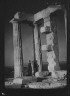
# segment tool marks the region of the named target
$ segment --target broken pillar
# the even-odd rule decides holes
[[[54,43],[53,48],[55,56],[55,59],[54,60],[56,63],[55,67],[54,67],[56,71],[60,70],[59,61],[59,51],[58,42],[57,29],[55,17],[53,18],[51,14],[50,16],[51,28],[51,32],[53,32],[54,39],[53,40],[53,45]]]
[[[42,45],[42,48],[41,49],[46,51],[47,58],[46,58],[49,65],[48,67],[50,68],[48,68],[50,72],[52,68],[53,71],[51,72],[58,70],[60,70],[59,63],[59,55],[58,44],[57,33],[56,22],[54,25],[55,20],[53,20],[53,18],[51,14],[55,12],[57,10],[61,10],[62,9],[61,5],[57,5],[55,6],[50,6],[47,8],[39,12],[34,15],[34,22],[36,22],[41,19],[43,18],[44,20],[44,26],[40,28],[40,32],[46,34],[46,45]]]
[[[51,72],[53,77],[56,77],[55,71],[59,70],[60,69],[59,66],[59,53],[58,46],[57,33],[56,25],[55,20],[50,19],[52,20],[48,19],[50,21],[45,20],[45,19],[43,20],[48,22],[46,22],[44,23],[44,27],[46,27],[46,38],[47,50],[47,54],[48,68],[49,72]],[[50,18],[50,17],[49,16],[49,18]],[[52,18],[52,17],[51,16],[51,18]]]
[[[55,71],[56,71],[60,69],[59,64],[59,54],[58,45],[57,32],[55,20],[50,19],[50,16],[49,16],[45,18],[44,19],[44,25],[45,26],[41,27],[40,32],[41,30],[41,33],[46,35],[46,45],[42,45],[42,50],[46,51],[48,65],[48,69],[50,73],[51,72],[53,77],[56,77]],[[51,18],[52,18],[52,17],[51,16]]]

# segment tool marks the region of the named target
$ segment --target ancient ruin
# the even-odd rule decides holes
[[[24,68],[23,61],[22,46],[21,30],[21,23],[25,23],[25,22],[34,28],[33,35],[34,33],[34,59],[36,59],[38,63],[39,66],[38,71],[39,73],[42,72],[42,51],[45,51],[46,53],[46,57],[48,64],[48,71],[52,73],[52,77],[53,77],[57,78],[57,74],[56,76],[55,71],[56,71],[60,70],[59,63],[59,52],[58,45],[57,32],[57,28],[55,20],[52,15],[52,13],[56,12],[58,10],[64,10],[64,8],[60,5],[51,5],[53,6],[49,6],[45,9],[44,9],[41,11],[35,14],[24,14],[26,13],[17,12],[14,16],[14,18],[10,21],[13,25],[13,36],[14,52],[14,81],[16,78],[20,78],[24,77],[24,70],[23,66]],[[41,47],[41,41],[40,34],[43,34],[41,35],[45,34],[46,36],[46,45],[42,45]],[[40,33],[38,28],[40,24],[44,24],[43,25],[40,29]],[[66,13],[64,13],[65,15],[65,23],[66,21]]]

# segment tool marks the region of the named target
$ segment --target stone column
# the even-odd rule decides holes
[[[46,17],[48,18],[44,18],[44,27],[41,28],[41,32],[45,34],[46,34],[46,45],[44,46],[44,50],[46,50],[47,60],[48,64],[48,68],[49,72],[51,72],[53,77],[56,77],[55,71],[60,69],[59,66],[59,55],[58,46],[57,33],[55,20],[51,19],[50,20],[50,16]],[[52,18],[53,17],[51,17],[51,18]]]
[[[54,40],[53,38],[53,42],[54,46],[53,44],[53,50],[55,54],[55,59],[54,60],[56,64],[54,68],[56,69],[54,70],[60,70],[59,63],[59,52],[58,41],[57,32],[57,28],[56,24],[57,26],[56,21],[54,16],[53,18],[51,14],[50,18],[51,26],[51,32],[53,32]]]
[[[39,38],[38,27],[36,23],[35,25],[34,31],[34,35],[35,47],[35,54],[37,62],[39,66],[38,71],[41,72],[42,70],[42,66],[40,58],[40,51]]]
[[[14,78],[21,77],[23,76],[22,69],[22,65],[21,62],[22,64],[21,53],[21,42],[20,38],[21,40],[20,35],[20,27],[18,22],[13,22],[13,38],[14,52]]]

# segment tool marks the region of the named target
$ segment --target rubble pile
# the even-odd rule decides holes
[[[29,88],[36,88],[36,89],[50,89],[50,88],[58,88],[61,87],[61,88],[67,85],[67,77],[66,77],[67,71],[57,71],[55,73],[57,77],[57,78],[55,78],[51,76],[48,76],[45,78],[43,76],[41,77],[41,75],[44,75],[42,74],[40,75],[40,77],[37,77],[40,78],[41,80],[39,80],[39,82],[37,81],[37,82],[32,82],[32,83],[30,83],[27,85]],[[38,73],[39,74],[39,73]],[[42,79],[41,78],[42,78]]]

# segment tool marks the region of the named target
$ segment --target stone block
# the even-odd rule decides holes
[[[42,51],[45,50],[47,50],[47,45],[42,45],[42,48],[41,46]]]
[[[46,31],[45,27],[41,27],[40,30],[41,34],[42,33]]]
[[[14,18],[19,19],[20,12],[17,12],[14,16]]]
[[[15,78],[13,81],[14,84],[22,84],[22,80],[24,79],[21,78]]]
[[[50,28],[51,27],[47,26],[45,27],[41,27],[40,30],[41,33],[47,34],[51,33]]]
[[[46,22],[44,22],[44,25],[45,27],[48,26],[50,27],[50,21]]]
[[[58,78],[62,79],[63,78],[67,75],[67,71],[65,70],[61,70],[59,71],[55,71],[56,74]]]
[[[47,22],[51,21],[50,20],[50,16],[49,16],[45,18],[44,19],[44,23]]]

